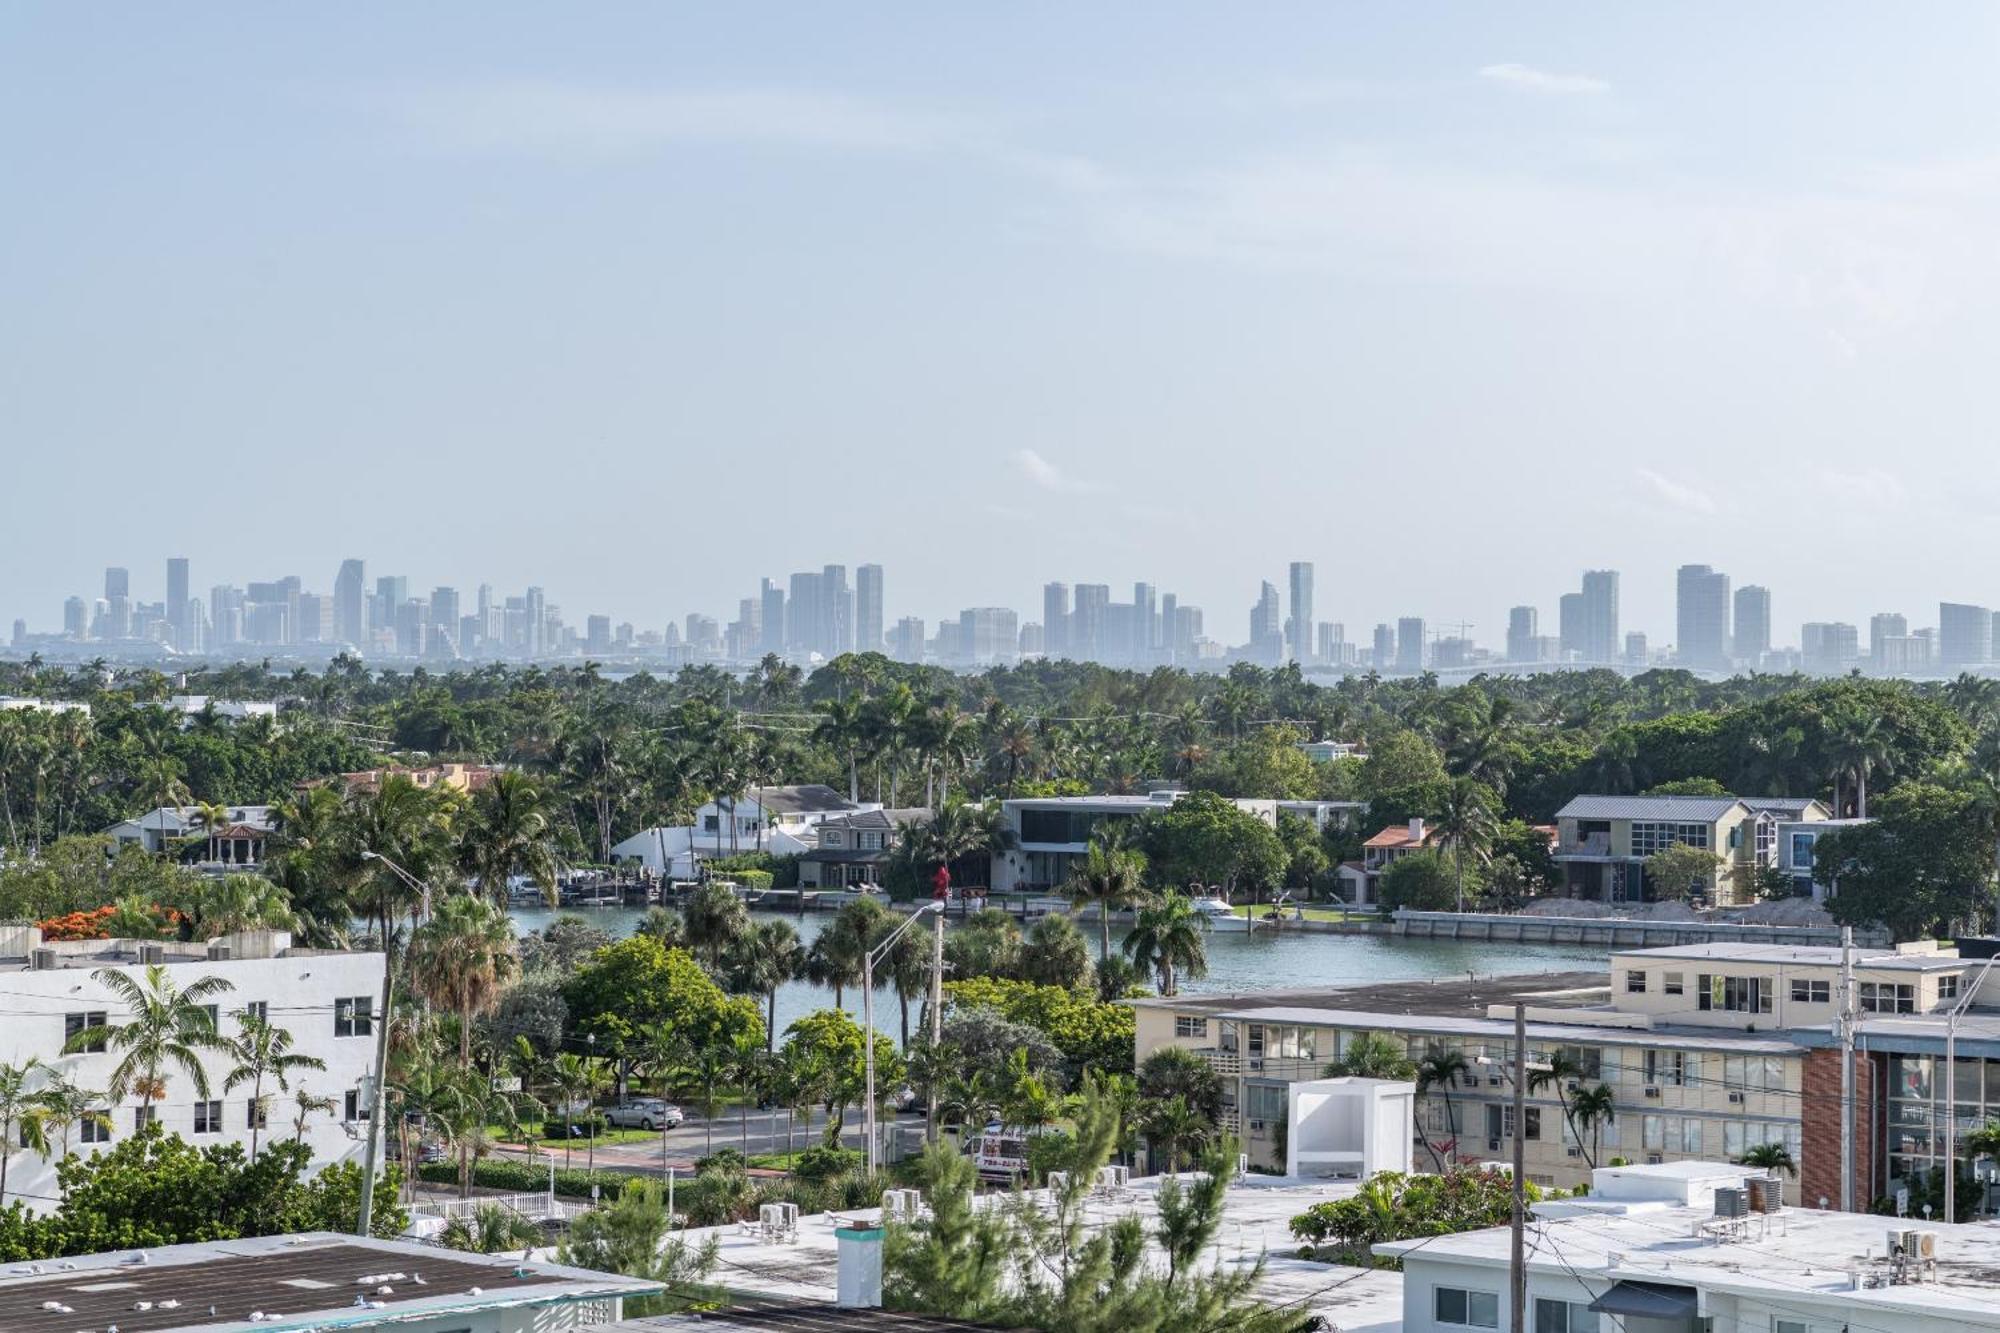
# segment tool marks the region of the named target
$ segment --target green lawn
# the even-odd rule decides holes
[[[1378,915],[1371,911],[1354,911],[1340,907],[1307,906],[1303,909],[1305,918],[1314,921],[1337,923],[1355,920],[1365,921],[1378,919]],[[1250,916],[1254,913],[1258,925],[1269,925],[1262,918],[1264,913],[1270,910],[1269,904],[1254,906],[1244,905],[1234,908],[1237,916]],[[1289,921],[1292,908],[1288,906],[1285,911]]]

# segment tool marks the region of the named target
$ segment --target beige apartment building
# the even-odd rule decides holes
[[[1719,868],[1705,892],[1716,905],[1735,905],[1755,899],[1757,871],[1781,866],[1781,825],[1827,820],[1832,812],[1811,798],[1745,797],[1623,796],[1585,795],[1575,798],[1558,811],[1555,857],[1563,873],[1562,885],[1567,895],[1607,902],[1638,902],[1659,896],[1646,882],[1645,859],[1679,843],[1713,852]]]
[[[1289,1083],[1315,1078],[1362,1033],[1387,1034],[1418,1060],[1434,1049],[1457,1051],[1469,1062],[1465,1076],[1420,1098],[1415,1160],[1421,1170],[1447,1163],[1511,1159],[1515,1131],[1510,1078],[1515,1004],[1525,1005],[1531,1065],[1560,1050],[1585,1072],[1573,1087],[1542,1086],[1529,1092],[1521,1135],[1527,1173],[1540,1184],[1570,1186],[1586,1182],[1592,1164],[1730,1160],[1763,1143],[1783,1144],[1801,1169],[1785,1186],[1793,1203],[1838,1196],[1840,1060],[1834,1021],[1842,982],[1839,949],[1728,943],[1614,952],[1607,970],[1135,1000],[1138,1059],[1169,1044],[1194,1051],[1223,1077],[1225,1124],[1259,1166],[1280,1164]],[[1944,1151],[1937,1094],[1945,1015],[1979,983],[1984,965],[1928,944],[1857,952],[1853,975],[1861,1037],[1856,1076],[1857,1196],[1863,1204],[1936,1165]],[[1970,1005],[1958,1021],[1959,1134],[2000,1112],[2000,1019]],[[1593,1129],[1564,1114],[1569,1093],[1600,1082],[1613,1091],[1614,1119]]]

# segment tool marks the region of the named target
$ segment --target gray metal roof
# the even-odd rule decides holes
[[[1557,812],[1557,818],[1613,820],[1620,819],[1657,820],[1677,822],[1713,822],[1744,802],[1735,797],[1643,796],[1584,795],[1576,797]]]

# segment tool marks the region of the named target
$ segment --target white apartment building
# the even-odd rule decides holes
[[[1525,1230],[1525,1329],[1545,1333],[1841,1333],[1930,1333],[2000,1329],[2000,1304],[1991,1274],[2000,1268],[2000,1231],[1988,1225],[1953,1225],[1818,1209],[1736,1212],[1737,1193],[1755,1172],[1721,1163],[1692,1162],[1666,1166],[1599,1170],[1588,1199],[1539,1204]],[[1510,1327],[1510,1229],[1496,1228],[1377,1245],[1375,1253],[1403,1261],[1403,1333],[1459,1333]]]
[[[362,1078],[372,1072],[384,966],[383,954],[294,948],[286,931],[259,931],[224,937],[206,945],[118,940],[44,943],[37,927],[0,927],[0,974],[7,1020],[0,1032],[0,1062],[19,1065],[30,1060],[86,1089],[103,1091],[120,1056],[113,1050],[65,1054],[68,1039],[90,1026],[122,1024],[126,1009],[97,973],[110,970],[143,980],[147,964],[157,962],[180,989],[209,976],[223,977],[232,987],[212,1003],[219,1032],[236,1036],[241,1011],[256,1014],[291,1033],[295,1051],[325,1061],[325,1071],[306,1071],[291,1082],[333,1102],[336,1109],[308,1117],[303,1136],[315,1168],[363,1156],[367,1105],[360,1095]],[[255,1109],[249,1088],[223,1089],[233,1064],[226,1055],[212,1051],[201,1058],[209,1093],[204,1099],[178,1067],[165,1070],[165,1099],[149,1106],[136,1097],[104,1103],[105,1120],[70,1126],[70,1150],[92,1155],[134,1133],[148,1114],[195,1146],[249,1142]],[[40,1212],[53,1208],[59,1192],[52,1158],[21,1149],[10,1162],[7,1192]],[[268,1086],[262,1140],[293,1137],[296,1106],[290,1095]]]

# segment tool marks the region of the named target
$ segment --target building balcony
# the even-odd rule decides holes
[[[1554,854],[1559,858],[1567,857],[1589,859],[1612,859],[1611,839],[1609,833],[1592,833],[1559,842]]]

